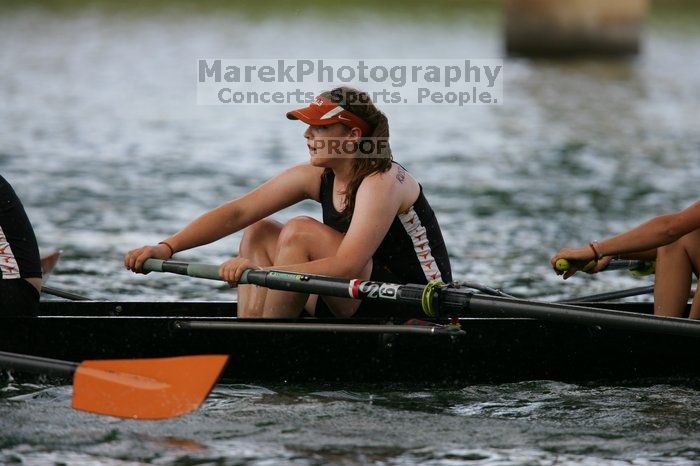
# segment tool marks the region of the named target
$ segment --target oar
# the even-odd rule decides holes
[[[647,286],[627,289],[616,291],[607,292],[585,296],[581,296],[573,298],[564,299],[556,302],[564,303],[587,302],[598,302],[621,299],[623,298],[644,295],[654,293],[654,285],[649,285]],[[696,293],[697,289],[690,289],[689,299],[693,299]]]
[[[627,289],[607,292],[596,294],[564,299],[557,302],[561,303],[592,302],[600,302],[621,299],[629,297],[651,294],[654,292],[654,285],[647,285],[649,286],[638,287]]]
[[[644,276],[653,274],[655,271],[655,261],[641,260],[635,260],[613,259],[608,264],[602,271],[627,270],[636,276]],[[571,266],[570,262],[566,259],[557,259],[555,263],[555,268],[559,271],[564,272],[568,270]],[[596,265],[596,261],[589,261],[581,270],[585,272],[590,270]]]
[[[0,352],[0,366],[31,372],[73,377],[73,408],[93,413],[125,418],[144,419],[161,419],[175,417],[197,409],[206,398],[226,365],[229,356],[217,355],[190,356],[150,359],[94,360],[77,363],[5,352]]]
[[[58,250],[40,258],[43,283],[46,284],[49,278],[56,266],[61,256],[62,251]],[[91,300],[90,298],[67,291],[43,285],[40,292],[66,299],[79,301],[84,300]]]
[[[378,300],[420,308],[428,317],[451,316],[473,316],[478,314],[496,317],[529,317],[548,321],[572,324],[608,326],[621,329],[684,336],[700,337],[700,321],[677,318],[646,315],[627,312],[554,303],[546,303],[477,294],[470,290],[452,288],[432,282],[426,285],[410,284],[404,285],[320,276],[281,271],[248,269],[243,274],[240,284],[253,284],[273,289],[331,296]],[[143,266],[145,271],[167,272],[221,281],[218,273],[219,267],[215,265],[189,263],[148,259]]]
[[[265,322],[229,321],[204,321],[200,320],[192,321],[183,320],[173,322],[172,327],[177,330],[203,330],[210,331],[214,330],[231,332],[244,331],[291,333],[328,333],[337,334],[341,333],[352,334],[366,334],[371,333],[382,334],[441,336],[462,336],[466,333],[457,326],[432,324],[428,325],[414,324],[398,325],[359,324],[341,323],[336,324],[320,323],[302,323],[298,322],[290,323]]]
[[[85,296],[77,294],[67,291],[55,288],[54,287],[42,286],[41,292],[55,296],[70,300],[77,301],[90,301],[91,299]]]
[[[654,293],[654,284],[649,286],[639,287],[571,298],[558,301],[560,303],[595,302],[599,302],[620,299],[624,298]],[[602,271],[623,270],[627,270],[636,276],[645,276],[655,273],[655,261],[641,260],[611,260],[608,264]],[[570,268],[570,264],[568,260],[564,259],[558,259],[555,264],[556,269],[563,272]],[[594,267],[597,262],[591,261],[581,270],[587,271]]]

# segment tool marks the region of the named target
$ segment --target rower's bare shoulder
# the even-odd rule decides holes
[[[411,206],[418,196],[420,189],[418,183],[401,165],[394,163],[390,169],[385,172],[378,172],[368,176],[362,184],[367,185],[366,188],[385,198],[390,195],[399,199],[401,206]]]
[[[285,172],[286,175],[294,179],[295,183],[300,183],[304,186],[307,195],[309,199],[319,200],[319,194],[321,179],[324,169],[321,167],[316,167],[307,162],[308,163],[301,163],[288,168]]]
[[[407,181],[415,181],[411,175],[402,167],[395,162],[390,169],[384,172],[376,172],[366,177],[366,180],[370,183],[377,185],[392,186],[399,186],[406,184]]]
[[[394,161],[390,170],[386,174],[387,182],[394,185],[400,199],[400,211],[405,210],[414,204],[420,193],[420,186],[417,180],[402,166]]]

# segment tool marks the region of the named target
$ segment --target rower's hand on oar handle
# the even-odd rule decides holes
[[[574,270],[570,275],[564,277],[565,279],[572,275],[577,271],[581,271],[588,274],[594,274],[602,271],[606,269],[611,259],[610,257],[605,257],[597,261],[592,260],[587,263],[583,262],[574,262],[573,266],[569,260],[561,258],[555,261],[555,271],[559,274]]]
[[[228,282],[231,288],[237,287],[243,273],[247,269],[261,269],[261,268],[248,259],[240,257],[236,257],[225,261],[227,262],[222,263],[219,269],[219,274],[222,279]]]
[[[124,264],[127,269],[137,273],[147,274],[151,271],[143,271],[143,264],[147,259],[152,258],[166,260],[171,257],[171,250],[166,244],[159,244],[157,245],[147,245],[130,251],[125,255]]]
[[[596,262],[590,247],[585,247],[581,248],[564,248],[551,258],[550,262],[555,272],[559,275],[563,275],[563,279],[567,279],[575,274],[576,272],[581,271],[591,274],[596,273],[604,269],[610,261],[611,257],[604,257]]]

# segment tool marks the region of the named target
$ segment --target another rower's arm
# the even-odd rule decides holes
[[[700,202],[696,202],[688,208],[676,213],[658,216],[624,233],[597,243],[598,253],[603,256],[627,255],[631,254],[635,255],[655,253],[656,248],[669,244],[677,240],[700,227]]]
[[[565,259],[583,264],[595,258],[594,249],[600,258],[621,256],[626,258],[647,259],[655,259],[657,248],[671,243],[700,227],[700,201],[679,212],[656,217],[624,233],[602,241],[578,248],[564,248],[550,259],[550,263],[558,274],[563,274],[565,279],[575,274],[579,267],[575,265],[564,272],[556,267],[558,259]],[[599,263],[597,267],[603,267],[609,259],[605,259]]]

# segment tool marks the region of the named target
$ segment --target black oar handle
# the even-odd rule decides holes
[[[638,275],[649,275],[654,273],[655,269],[655,261],[646,260],[624,259],[612,259],[605,268],[604,271],[621,270],[628,270],[631,272],[637,272]]]
[[[20,354],[5,352],[0,351],[0,366],[3,367],[17,369],[35,373],[59,375],[64,376],[72,376],[79,366],[77,363],[52,359]]]

